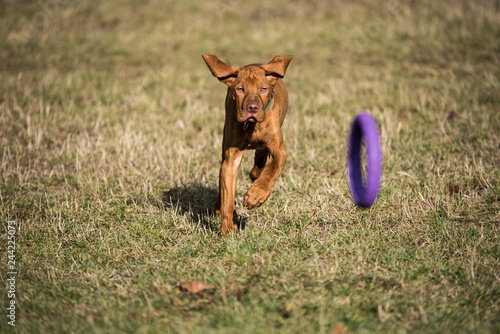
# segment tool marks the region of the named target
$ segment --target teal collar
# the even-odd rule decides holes
[[[274,92],[272,89],[271,95],[271,99],[265,111],[267,112],[269,109],[272,103],[273,99]]]

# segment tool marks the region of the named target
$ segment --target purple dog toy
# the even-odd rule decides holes
[[[355,203],[361,207],[369,207],[373,205],[378,195],[380,185],[382,165],[382,157],[380,141],[376,121],[368,112],[361,112],[355,118],[352,125],[348,145],[348,169],[349,183],[352,197]],[[367,167],[366,176],[366,180],[364,183],[363,178],[361,150],[363,139],[366,146],[366,163]]]

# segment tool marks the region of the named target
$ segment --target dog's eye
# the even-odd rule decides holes
[[[269,89],[266,87],[262,87],[261,90],[261,92],[265,92]]]
[[[242,93],[244,93],[244,88],[243,87],[239,87],[237,88],[236,89],[236,90]]]

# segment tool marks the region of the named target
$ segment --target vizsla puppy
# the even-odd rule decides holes
[[[237,231],[238,218],[235,209],[235,195],[237,178],[244,151],[248,149],[256,149],[253,169],[250,173],[250,177],[253,182],[252,186],[244,196],[244,206],[250,209],[261,206],[267,199],[285,164],[286,154],[281,127],[288,109],[288,95],[282,79],[293,56],[275,56],[271,62],[265,65],[255,64],[239,67],[226,65],[214,55],[203,55],[204,60],[212,73],[217,79],[228,86],[225,104],[226,113],[223,137],[222,160],[219,183],[219,193],[216,204],[216,214],[221,217],[221,231],[222,235]]]

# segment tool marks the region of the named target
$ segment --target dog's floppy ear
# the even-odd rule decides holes
[[[261,66],[265,71],[267,78],[274,84],[277,78],[283,78],[285,74],[287,68],[289,64],[293,57],[294,56],[276,56],[266,65]]]
[[[202,56],[214,77],[218,78],[222,82],[229,86],[231,86],[238,75],[239,71],[239,67],[227,65],[219,59],[215,55],[211,55],[203,54]]]

